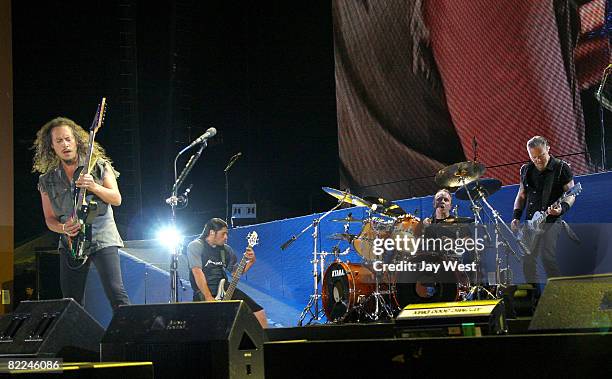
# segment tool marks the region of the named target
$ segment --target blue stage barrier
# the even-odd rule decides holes
[[[312,223],[313,219],[321,217],[323,212],[300,217],[235,228],[230,231],[229,243],[239,255],[246,246],[246,235],[254,229],[259,235],[259,245],[255,247],[257,263],[241,279],[239,287],[265,308],[272,326],[294,326],[314,290],[313,273],[313,228],[308,230],[284,251],[279,247],[284,243]],[[577,275],[612,272],[612,247],[609,243],[612,232],[612,206],[609,199],[612,186],[612,172],[575,177],[575,181],[582,183],[583,191],[565,219],[570,223],[582,241],[579,245],[571,241],[563,233],[558,245],[558,261],[564,275]],[[124,283],[132,302],[136,304],[168,302],[170,288],[168,272],[121,251],[121,261]],[[344,232],[343,225],[330,220],[347,217],[350,213],[355,218],[367,218],[366,209],[361,206],[336,210],[320,222],[319,231],[316,241],[319,251],[331,252],[336,244],[343,252],[349,243],[327,239],[331,234]],[[110,321],[112,314],[96,273],[89,275],[84,307],[105,327]],[[487,199],[506,222],[510,222],[517,185],[504,186]],[[432,196],[423,197],[396,201],[404,210],[421,218],[432,215]],[[483,257],[483,267],[486,275],[495,270],[495,252],[485,250]],[[521,264],[517,259],[511,259],[511,268],[514,273],[514,282],[519,284],[523,280]],[[453,203],[459,205],[458,212],[460,216],[471,216],[470,202],[454,199]],[[180,301],[191,301],[192,293],[188,280],[183,280],[186,291],[180,291]],[[362,263],[362,259],[352,248],[349,254],[339,258],[344,261]],[[361,223],[351,223],[349,233],[358,234],[362,227]],[[485,209],[483,217],[486,224],[492,222]],[[325,267],[334,259],[328,255]]]

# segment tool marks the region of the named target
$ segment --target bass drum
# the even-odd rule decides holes
[[[421,303],[446,302],[463,300],[469,289],[470,284],[468,276],[465,271],[453,270],[445,270],[443,260],[452,263],[461,263],[457,258],[438,253],[421,253],[404,259],[408,268],[409,263],[413,265],[414,270],[397,271],[395,278],[394,290],[397,303],[402,308],[410,304]],[[428,269],[435,268],[437,264],[439,268],[437,273]]]
[[[358,305],[363,303],[375,290],[375,277],[373,272],[367,267],[361,264],[338,262],[331,263],[324,273],[322,289],[322,302],[325,313],[329,321],[345,320],[350,312]]]

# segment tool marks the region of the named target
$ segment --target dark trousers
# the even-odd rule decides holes
[[[557,262],[556,251],[557,242],[561,229],[561,223],[556,222],[544,224],[544,233],[535,237],[533,245],[531,248],[531,254],[523,257],[523,269],[526,283],[538,283],[536,272],[537,257],[541,257],[544,270],[548,278],[553,277],[562,276]]]
[[[120,306],[129,304],[129,299],[122,280],[120,264],[120,260],[117,247],[106,247],[90,255],[87,262],[81,267],[77,269],[71,268],[68,264],[70,258],[66,251],[60,251],[60,283],[63,296],[72,298],[82,305],[89,267],[92,261],[98,271],[103,288],[113,310]]]

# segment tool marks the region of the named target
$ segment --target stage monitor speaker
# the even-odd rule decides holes
[[[0,319],[0,357],[38,357],[42,358],[49,357],[62,358],[66,361],[99,361],[99,344],[104,332],[103,327],[86,312],[84,308],[72,299],[59,299],[57,300],[29,301],[22,301],[14,313],[5,316]]]
[[[116,312],[102,340],[101,347],[101,361],[152,361],[154,365],[155,377],[228,378],[264,378],[263,353],[264,331],[248,306],[242,301],[222,301],[167,304],[136,305],[120,307]]]
[[[566,332],[575,331],[609,331],[612,327],[612,274],[600,274],[571,277],[562,277],[549,279],[537,306],[529,327],[529,331],[538,332],[562,331]]]
[[[412,304],[405,307],[398,315],[395,321],[396,336],[404,338],[442,336],[475,336],[503,334],[507,333],[507,326],[505,317],[504,304],[502,300],[480,300],[478,301],[471,301],[436,303]]]

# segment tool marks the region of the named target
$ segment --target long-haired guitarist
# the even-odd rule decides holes
[[[89,173],[79,175],[75,174],[84,161],[88,151],[88,133],[80,126],[68,118],[58,117],[49,121],[38,131],[33,147],[35,152],[32,171],[40,173],[38,188],[40,192],[46,225],[52,231],[61,234],[59,246],[60,254],[60,283],[63,296],[72,298],[82,304],[85,286],[90,263],[94,263],[99,273],[104,290],[113,310],[119,306],[129,304],[128,296],[124,288],[121,274],[118,249],[124,245],[115,224],[112,207],[121,205],[121,196],[116,179],[118,175],[102,147],[95,142],[91,159],[93,166]],[[92,223],[91,233],[88,237],[86,253],[88,260],[76,270],[68,249],[69,240],[77,236],[82,229],[82,225],[72,217],[75,206],[74,195],[78,188],[85,189],[98,205]]]
[[[541,256],[543,266],[548,278],[561,275],[556,256],[557,239],[561,230],[561,216],[568,212],[575,200],[575,196],[569,196],[559,203],[557,201],[566,192],[574,187],[573,175],[570,166],[565,162],[550,155],[550,147],[548,142],[544,137],[535,136],[527,142],[527,149],[531,162],[522,166],[520,170],[521,183],[514,204],[514,213],[511,225],[513,230],[518,230],[524,208],[526,208],[526,220],[531,220],[539,212],[544,212],[545,218],[542,232],[536,235],[531,241],[531,254],[524,256],[523,261],[523,267],[526,283],[537,283],[536,268],[536,258]]]
[[[219,285],[223,278],[228,285],[227,269],[233,273],[236,268],[238,260],[232,248],[227,244],[228,234],[227,222],[219,218],[213,218],[205,224],[202,234],[190,243],[187,248],[190,271],[190,280],[194,293],[193,301],[216,301],[215,294],[219,293]],[[251,309],[262,327],[267,328],[267,317],[263,308],[246,294],[238,289],[235,289],[232,299],[245,301]],[[248,261],[244,267],[244,273],[253,265],[256,259],[254,251],[250,246],[245,250],[245,255]]]

